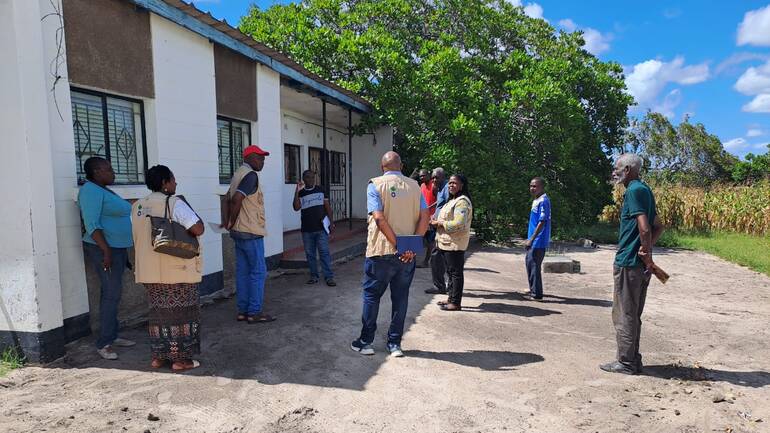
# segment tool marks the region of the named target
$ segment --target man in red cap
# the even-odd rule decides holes
[[[257,172],[261,170],[269,153],[254,145],[250,145],[243,150],[243,163],[233,175],[228,193],[225,220],[225,226],[229,231],[235,245],[236,261],[236,289],[238,313],[237,320],[249,323],[272,322],[275,318],[262,312],[265,282],[267,274],[264,249],[264,238],[266,234],[264,200]]]

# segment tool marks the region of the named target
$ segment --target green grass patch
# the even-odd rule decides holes
[[[12,370],[20,368],[24,365],[25,360],[23,355],[14,347],[9,347],[4,350],[0,356],[0,377],[2,377]]]
[[[770,237],[764,236],[754,236],[745,234],[725,232],[688,232],[676,230],[666,230],[655,246],[696,250],[709,253],[731,262],[741,265],[770,276]],[[582,238],[589,239],[597,243],[613,244],[617,243],[618,229],[617,224],[601,222],[591,226],[581,226],[563,230],[557,230],[554,236],[554,240],[565,241],[572,241]]]
[[[681,248],[703,251],[714,255],[731,262],[748,267],[754,270],[770,276],[770,238],[736,233],[713,232],[709,233],[690,233],[673,230],[665,232],[657,244],[659,246]]]

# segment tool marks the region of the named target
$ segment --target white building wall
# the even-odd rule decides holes
[[[175,175],[178,185],[177,193],[184,195],[204,222],[220,222],[219,182],[216,123],[216,102],[213,45],[206,39],[171,22],[152,14],[151,25],[155,97],[146,107],[149,166],[160,164],[167,165]],[[203,251],[204,275],[222,271],[222,237],[207,228],[201,240]]]
[[[59,262],[57,246],[54,193],[53,187],[51,130],[49,124],[48,92],[51,82],[46,74],[49,64],[44,48],[41,18],[47,11],[39,6],[44,2],[0,0],[0,58],[5,59],[0,65],[0,130],[2,134],[0,151],[9,157],[0,158],[0,199],[3,203],[2,218],[5,226],[0,234],[0,330],[39,332],[62,326],[61,291],[59,281]]]
[[[385,152],[393,149],[393,129],[389,126],[384,126],[377,129],[374,134],[368,134],[361,136],[354,136],[353,145],[353,218],[363,219],[367,217],[366,202],[366,189],[369,179],[382,175],[381,164],[381,158]]]
[[[72,191],[77,185],[74,138],[72,123],[70,92],[66,66],[66,46],[62,36],[61,55],[65,56],[59,72],[63,77],[54,88],[56,99],[52,92],[48,92],[48,114],[53,160],[54,193],[56,212],[56,232],[58,245],[62,308],[64,320],[89,312],[89,302],[86,278],[84,271],[84,257],[81,236],[81,225],[78,207],[73,198]],[[56,35],[61,23],[54,14],[42,21],[45,58],[54,59],[59,54]],[[47,0],[39,0],[40,6],[46,13],[50,13],[51,3]],[[49,67],[48,81],[54,80]]]
[[[258,121],[255,128],[252,132],[252,140],[271,155],[266,158],[264,167],[259,176],[265,202],[267,236],[265,238],[265,257],[272,256],[281,253],[283,249],[282,211],[283,201],[282,197],[284,173],[283,162],[283,145],[281,139],[280,75],[274,71],[262,65],[257,65],[257,105]]]

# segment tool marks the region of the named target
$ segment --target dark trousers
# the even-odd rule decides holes
[[[321,267],[325,280],[333,279],[334,275],[331,266],[331,256],[329,246],[329,234],[324,230],[313,232],[301,232],[307,261],[309,266],[311,277],[317,279],[319,276],[316,255],[316,250],[320,257]]]
[[[442,292],[446,292],[447,289],[444,276],[446,272],[446,264],[444,260],[441,256],[441,252],[434,242],[431,252],[430,266],[433,279],[433,287]]]
[[[527,251],[525,260],[530,292],[531,295],[536,298],[541,298],[543,294],[542,274],[541,269],[543,260],[545,256],[545,248],[529,248]]]
[[[84,242],[84,248],[87,258],[97,274],[101,285],[100,291],[99,318],[99,335],[96,341],[96,347],[100,349],[113,343],[118,336],[119,325],[118,318],[118,310],[122,294],[122,278],[128,259],[127,248],[111,248],[111,268],[105,272],[103,265],[103,251],[96,245]]]
[[[464,267],[465,251],[453,251],[441,250],[437,248],[438,254],[433,258],[438,261],[442,261],[448,275],[448,284],[446,285],[448,296],[448,302],[460,306],[462,300],[464,281]],[[433,278],[434,282],[439,281],[443,287],[445,283],[443,268],[442,273],[438,274],[434,273]],[[437,268],[432,267],[432,271]]]
[[[641,316],[644,308],[648,286],[650,281],[650,275],[645,273],[643,267],[624,267],[614,266],[614,284],[612,318],[616,333],[617,346],[617,360],[622,363],[632,368],[641,368],[641,357],[639,350],[641,327]]]
[[[373,342],[377,325],[380,300],[386,289],[390,286],[392,309],[390,327],[388,333],[388,343],[400,344],[402,338],[408,303],[409,289],[413,279],[415,270],[415,262],[403,263],[394,255],[389,256],[367,257],[364,264],[363,299],[362,326],[360,341],[371,344]]]

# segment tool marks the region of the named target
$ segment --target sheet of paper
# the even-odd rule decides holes
[[[323,227],[327,234],[331,233],[330,232],[330,229],[331,223],[328,217],[329,216],[325,216],[322,222],[323,223]]]
[[[210,229],[219,234],[225,234],[230,232],[226,229],[222,227],[220,227],[220,223],[212,222],[208,222]]]

